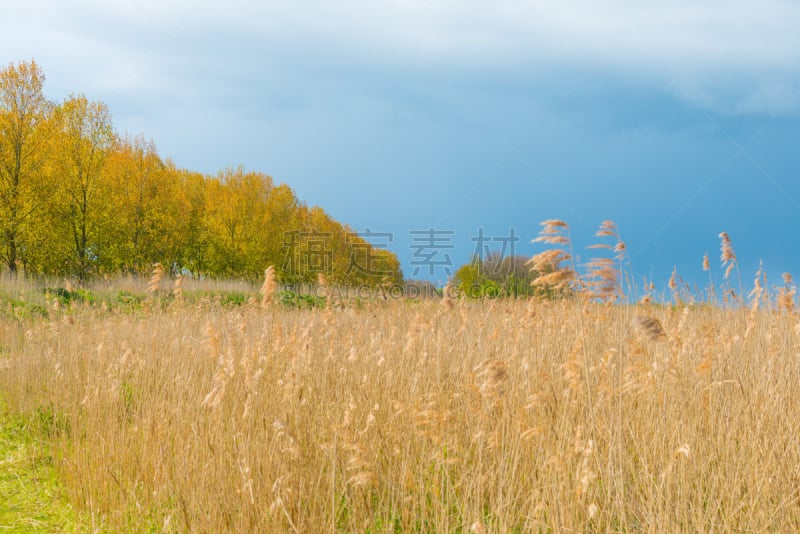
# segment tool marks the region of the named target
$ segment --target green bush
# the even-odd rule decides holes
[[[96,301],[96,297],[90,290],[84,289],[66,290],[68,289],[59,287],[57,288],[47,288],[43,289],[44,294],[49,298],[57,299],[62,306],[68,306],[73,302],[94,304]]]
[[[320,308],[325,306],[326,302],[325,298],[309,294],[305,294],[288,290],[283,290],[279,292],[279,301],[284,306],[292,308],[307,309]]]

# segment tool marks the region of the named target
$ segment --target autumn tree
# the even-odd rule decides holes
[[[274,187],[269,193],[266,200],[266,215],[261,233],[264,242],[265,256],[266,261],[280,267],[279,272],[282,280],[292,283],[315,280],[316,274],[302,273],[300,252],[297,247],[301,245],[302,237],[307,231],[307,207],[299,201],[290,187],[285,184],[281,184]]]
[[[318,207],[308,208],[286,184],[275,185],[271,177],[260,172],[245,172],[242,167],[227,169],[213,176],[187,171],[160,157],[153,141],[116,135],[107,105],[76,95],[55,106],[43,94],[44,75],[35,62],[23,62],[0,70],[0,261],[13,274],[21,267],[27,273],[87,278],[100,273],[147,273],[155,262],[163,264],[174,274],[190,272],[197,276],[260,278],[266,265],[274,265],[282,282],[312,282],[321,270],[335,283],[379,285],[402,280],[397,257],[387,250],[379,250]]]
[[[196,197],[187,180],[187,175],[177,168],[172,160],[166,160],[158,177],[157,185],[151,188],[152,207],[149,220],[151,232],[146,234],[147,238],[146,242],[152,252],[154,258],[161,257],[164,265],[168,265],[172,274],[181,271],[187,262],[187,254],[191,252],[193,241],[197,234],[193,226],[200,223],[202,207],[199,203],[201,199]]]
[[[207,237],[204,227],[204,221],[208,180],[203,174],[182,169],[176,169],[176,178],[180,185],[186,204],[185,210],[182,214],[182,219],[185,223],[180,264],[181,269],[187,271],[193,275],[198,276],[206,271],[208,250]]]
[[[47,146],[50,139],[50,116],[52,105],[47,101],[43,92],[44,74],[36,63],[32,61],[11,64],[0,72],[0,254],[10,273],[16,273],[20,262],[24,263],[30,251],[32,231],[53,184],[48,183],[47,160]]]
[[[317,271],[323,271],[331,282],[342,285],[355,285],[372,287],[393,285],[402,281],[401,271],[396,256],[387,250],[379,248],[389,243],[372,245],[360,234],[348,226],[335,221],[320,207],[305,208],[301,206],[299,210],[296,225],[287,229],[278,225],[270,225],[270,230],[275,233],[282,231],[289,239],[284,238],[284,256],[293,262],[293,269],[285,274],[294,282],[306,282],[315,280]],[[285,262],[283,270],[288,270]]]
[[[215,179],[210,180],[207,186],[204,226],[207,233],[208,253],[207,263],[210,270],[215,276],[260,276],[267,259],[264,244],[265,221],[267,217],[267,200],[273,187],[272,179],[268,176],[260,173],[246,172],[240,167],[235,169],[227,169],[219,173]]]
[[[97,263],[102,241],[102,227],[114,214],[108,210],[108,189],[102,182],[104,166],[116,139],[107,105],[100,102],[90,102],[83,96],[72,96],[58,107],[56,116],[61,136],[61,147],[57,167],[60,185],[59,196],[63,224],[67,227],[72,245],[72,257],[75,273],[83,280]]]
[[[182,180],[182,173],[170,162],[165,162],[159,157],[155,144],[140,136],[135,138],[126,137],[120,140],[108,161],[108,180],[110,203],[114,205],[115,223],[110,231],[111,242],[110,257],[113,269],[136,274],[148,272],[154,263],[161,263],[173,272],[180,269],[189,237],[191,223],[197,223],[196,218],[186,218],[193,208]]]

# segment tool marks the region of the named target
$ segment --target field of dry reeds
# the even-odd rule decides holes
[[[138,532],[591,532],[800,531],[800,321],[794,310],[795,291],[787,274],[783,286],[769,294],[758,273],[747,305],[729,286],[718,295],[710,278],[708,302],[694,303],[671,277],[669,298],[620,299],[625,248],[612,222],[603,223],[597,237],[613,239],[605,248],[614,258],[591,260],[585,276],[575,270],[566,223],[546,220],[538,240],[554,247],[532,258],[542,298],[468,300],[446,289],[443,299],[380,299],[337,302],[321,277],[322,297],[305,301],[279,290],[274,269],[267,269],[263,285],[165,280],[158,265],[151,280],[98,284],[91,290],[5,280],[0,321],[0,391],[10,414],[24,418],[44,448],[79,530]],[[720,234],[725,281],[737,263],[727,234]]]
[[[88,528],[115,531],[302,532],[790,531],[800,528],[800,336],[797,317],[785,311],[722,309],[704,305],[609,305],[585,301],[394,301],[355,308],[289,309],[255,301],[241,306],[224,306],[216,298],[129,310],[86,305],[51,311],[46,318],[0,319],[1,352],[0,389],[11,411],[35,416],[67,498]]]

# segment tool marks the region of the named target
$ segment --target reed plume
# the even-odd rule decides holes
[[[711,302],[716,302],[716,292],[711,271],[710,264],[709,256],[707,252],[703,255],[702,268],[703,271],[708,272],[709,282],[708,293],[708,297]]]
[[[761,283],[761,279],[763,271],[763,264],[760,264],[759,268],[755,276],[754,281],[754,287],[748,295],[751,300],[751,311],[754,313],[758,311],[761,299],[764,292],[764,289]]]
[[[732,246],[731,240],[727,232],[722,232],[718,235],[721,240],[721,255],[720,257],[723,268],[725,268],[723,278],[728,281],[731,272],[737,262],[737,258]]]
[[[183,302],[183,287],[182,289],[184,279],[182,274],[178,274],[175,279],[173,289],[173,294],[175,303],[182,304]]]
[[[443,308],[448,310],[453,308],[454,304],[453,294],[454,290],[452,280],[448,280],[447,284],[445,286],[442,291],[442,299],[441,303]]]
[[[741,280],[741,275],[738,269],[738,261],[735,253],[733,249],[731,240],[727,232],[722,232],[718,235],[721,240],[721,254],[720,258],[724,272],[723,279],[728,280],[731,272],[736,266],[737,270],[737,274],[739,285],[739,295],[743,295],[743,288]]]
[[[647,315],[637,314],[634,318],[633,323],[641,335],[653,341],[666,339],[666,334],[660,321]]]
[[[782,278],[783,278],[784,286],[779,289],[777,297],[777,303],[779,308],[785,310],[790,314],[794,312],[796,289],[792,284],[793,281],[790,273],[783,273]]]
[[[673,296],[673,298],[676,304],[680,302],[680,298],[678,290],[678,285],[677,281],[678,277],[677,270],[677,266],[674,266],[672,273],[668,282],[668,286]]]
[[[588,249],[603,249],[613,252],[613,258],[605,257],[592,258],[585,266],[587,270],[586,281],[589,296],[607,302],[612,302],[624,296],[621,285],[622,264],[626,251],[626,245],[620,238],[616,224],[610,220],[604,220],[595,236],[600,238],[611,237],[616,241],[613,245],[608,243],[600,243],[589,245]]]
[[[266,307],[270,305],[273,299],[277,286],[275,271],[274,266],[270,265],[265,271],[264,281],[259,291],[261,298],[261,306]]]
[[[326,307],[329,307],[333,305],[332,298],[332,294],[330,286],[327,278],[324,273],[320,272],[317,276],[318,296],[324,299]]]
[[[164,274],[164,269],[161,263],[156,263],[151,274],[151,278],[149,279],[147,288],[147,292],[152,295],[160,289],[160,285]]]
[[[566,222],[552,219],[543,221],[539,224],[543,227],[538,237],[531,242],[539,242],[556,246],[550,249],[533,256],[527,263],[530,269],[536,276],[531,285],[545,290],[549,293],[570,291],[576,281],[576,271],[570,264],[572,262],[571,243],[569,236],[569,228]]]

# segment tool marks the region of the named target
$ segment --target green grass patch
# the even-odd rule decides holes
[[[56,475],[51,454],[46,445],[36,439],[37,427],[41,426],[40,415],[32,418],[9,414],[4,403],[0,399],[0,532],[72,532],[81,530],[75,519],[76,515],[64,496]]]
[[[43,293],[50,299],[57,299],[62,306],[68,306],[73,303],[87,303],[91,305],[95,303],[97,299],[93,292],[87,289],[78,289],[68,290],[65,288],[58,287],[56,288],[47,288],[43,289]]]
[[[321,308],[325,306],[326,301],[323,297],[319,297],[311,294],[305,294],[288,290],[281,290],[279,293],[279,300],[282,305],[286,307],[293,308],[306,309]]]
[[[197,290],[195,291],[188,291],[184,292],[184,297],[188,303],[204,302],[215,303],[224,306],[244,306],[248,301],[251,295],[238,291],[223,291]]]
[[[48,318],[48,310],[41,305],[17,299],[4,298],[0,295],[0,318],[6,318],[18,320],[24,320],[36,318]]]

